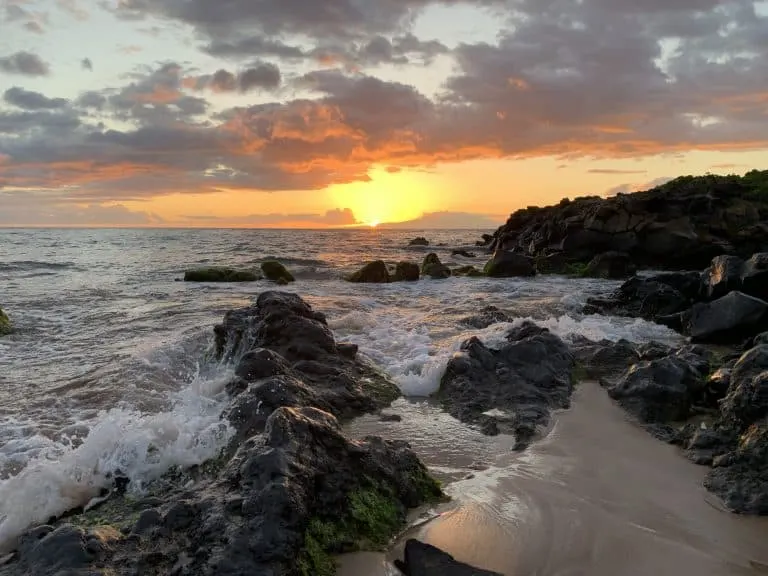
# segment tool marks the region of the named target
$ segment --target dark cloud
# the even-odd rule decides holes
[[[269,63],[261,63],[254,67],[249,68],[243,71],[239,76],[240,89],[245,92],[255,89],[271,90],[280,86],[281,82],[281,74],[279,68],[273,64]]]
[[[236,74],[224,69],[220,69],[213,74],[186,78],[184,83],[190,88],[196,90],[210,89],[215,92],[232,92],[236,91],[247,92],[257,89],[264,90],[274,90],[280,87],[282,78],[279,68],[271,63],[255,63],[252,67],[242,70]]]
[[[85,58],[81,60],[81,67],[86,70],[92,71],[93,69],[93,64],[90,58]]]
[[[287,44],[279,40],[271,39],[261,36],[252,36],[235,41],[230,41],[214,38],[212,42],[203,49],[213,56],[226,57],[242,57],[247,58],[271,56],[286,59],[303,59],[307,56],[304,50],[298,46]]]
[[[46,76],[49,72],[49,66],[38,56],[32,53],[24,51],[20,51],[0,58],[0,70],[8,73],[32,76]]]
[[[14,106],[27,110],[60,109],[66,107],[68,103],[67,99],[59,98],[49,98],[42,94],[34,91],[29,91],[19,87],[13,87],[6,90],[3,96],[4,101]]]

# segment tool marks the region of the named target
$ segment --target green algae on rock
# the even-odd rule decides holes
[[[296,280],[294,276],[288,271],[284,265],[277,261],[273,260],[262,262],[261,269],[265,278],[281,285],[285,285]]]
[[[254,272],[246,270],[237,270],[232,268],[218,267],[203,268],[185,271],[184,281],[189,282],[250,282],[258,280],[259,276]]]
[[[424,259],[422,264],[421,271],[422,275],[435,279],[444,279],[451,276],[451,270],[445,265],[441,261],[436,253],[429,253]]]
[[[12,323],[6,313],[0,307],[0,336],[8,335],[13,331],[13,327]]]

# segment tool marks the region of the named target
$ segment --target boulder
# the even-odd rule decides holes
[[[390,276],[386,264],[381,260],[376,260],[365,265],[359,270],[347,277],[347,281],[355,283],[386,283],[390,282]]]
[[[424,258],[421,269],[422,276],[428,276],[433,279],[443,279],[451,277],[451,270],[441,262],[436,253],[430,253]]]
[[[501,574],[476,568],[467,564],[457,561],[453,557],[434,546],[412,539],[406,541],[404,552],[404,560],[396,560],[394,565],[406,576],[502,576]]]
[[[572,274],[576,268],[564,252],[556,252],[554,253],[537,256],[535,260],[535,268],[537,273],[542,274]]]
[[[395,282],[404,281],[418,281],[420,277],[420,271],[419,267],[416,263],[401,261],[396,266],[395,272],[391,279]]]
[[[471,266],[463,266],[452,270],[452,275],[455,276],[478,277],[483,277],[485,276],[483,272],[470,265]]]
[[[455,256],[460,256],[468,258],[475,258],[476,254],[467,251],[463,249],[456,249],[452,250],[452,255]]]
[[[546,329],[527,322],[507,332],[507,342],[497,350],[489,349],[476,336],[462,343],[460,352],[450,360],[441,381],[437,395],[449,413],[461,421],[478,426],[483,433],[491,435],[501,433],[515,434],[519,449],[524,447],[535,437],[538,427],[548,423],[550,410],[569,406],[573,386],[572,374],[574,359],[564,342]]]
[[[719,342],[724,343],[731,342],[736,343],[761,332],[768,326],[768,304],[764,301],[737,291],[733,291],[722,297],[711,302],[695,304],[690,310],[683,315],[683,328],[691,337],[694,342]]]
[[[0,336],[8,335],[12,332],[13,326],[9,318],[2,308],[0,308]]]
[[[742,259],[736,256],[728,255],[722,255],[714,258],[709,268],[702,273],[703,290],[707,299],[714,300],[726,295],[733,290],[738,290],[741,286],[741,276],[744,263]]]
[[[588,299],[585,313],[603,313],[651,319],[680,312],[690,307],[691,301],[674,287],[659,280],[655,277],[646,278],[634,277],[625,282],[608,299],[592,298]]]
[[[254,272],[246,270],[236,270],[231,268],[212,267],[189,270],[184,273],[184,281],[191,282],[250,282],[259,280],[259,276]]]
[[[511,322],[515,319],[495,306],[490,305],[485,307],[477,314],[464,318],[460,322],[460,324],[474,328],[483,329],[493,324],[505,322]]]
[[[585,270],[583,276],[608,279],[617,279],[626,278],[634,275],[637,270],[629,255],[622,252],[611,251],[597,255],[590,261]]]
[[[417,237],[411,240],[410,240],[408,245],[411,246],[428,246],[431,244],[430,243],[426,238],[422,237]]]
[[[293,282],[295,280],[292,274],[278,261],[270,260],[271,261],[266,261],[261,264],[261,269],[265,277],[269,280],[284,285]]]
[[[525,277],[534,276],[536,272],[531,259],[523,255],[507,251],[497,249],[492,258],[485,264],[484,273],[490,277]]]
[[[632,343],[623,339],[616,342],[605,340],[596,343],[587,339],[573,343],[570,348],[575,357],[584,369],[587,377],[609,381],[614,380],[626,372],[628,368],[641,360],[641,356],[636,346]]]
[[[750,259],[745,262],[741,272],[741,291],[749,295],[768,301],[768,253],[759,253],[753,255]]]

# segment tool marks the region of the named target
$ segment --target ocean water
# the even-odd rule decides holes
[[[594,339],[676,342],[680,337],[664,327],[640,320],[580,314],[585,298],[610,292],[617,282],[547,276],[530,279],[490,279],[456,278],[384,285],[360,285],[344,282],[343,275],[374,259],[419,261],[432,250],[448,265],[484,264],[487,254],[475,245],[479,231],[391,231],[369,229],[342,231],[238,230],[0,230],[0,304],[14,321],[17,332],[0,340],[0,550],[27,526],[90,500],[117,470],[129,476],[135,491],[174,465],[190,466],[206,460],[228,441],[230,429],[221,415],[227,403],[223,389],[233,367],[208,361],[213,327],[228,309],[249,304],[263,290],[275,288],[267,282],[236,284],[199,284],[180,282],[186,268],[213,265],[255,268],[264,259],[278,258],[298,279],[289,287],[327,315],[337,339],[353,342],[392,376],[407,397],[424,397],[436,390],[447,362],[465,338],[475,334],[488,343],[500,340],[509,325],[495,325],[481,331],[465,327],[461,319],[492,303],[521,321],[531,318],[567,339],[579,334]],[[408,240],[420,234],[429,237],[433,247],[407,247]],[[478,253],[476,259],[450,255],[459,246]]]

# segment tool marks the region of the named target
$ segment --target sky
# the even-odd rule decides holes
[[[395,223],[399,226],[494,228],[517,208],[556,202],[563,197],[641,190],[682,174],[738,173],[768,165],[768,1],[741,0],[0,0],[0,226],[67,226],[336,227]]]

